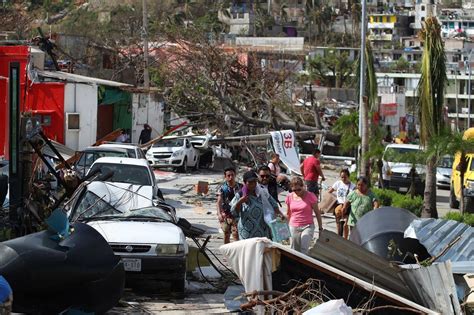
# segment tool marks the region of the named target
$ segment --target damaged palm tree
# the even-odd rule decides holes
[[[418,86],[418,98],[420,129],[420,140],[422,145],[426,148],[430,139],[441,134],[445,124],[443,117],[444,95],[447,81],[446,66],[446,58],[444,48],[444,43],[441,37],[441,27],[436,17],[428,17],[426,20],[420,33],[420,37],[424,45],[421,66],[421,77]],[[424,203],[422,213],[422,217],[432,217],[437,218],[436,197],[436,154],[431,154],[426,161],[426,179],[424,195]]]

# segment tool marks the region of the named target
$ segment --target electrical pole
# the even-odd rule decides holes
[[[144,88],[147,89],[150,87],[149,78],[148,65],[149,67],[148,58],[148,35],[147,16],[148,14],[147,9],[147,5],[146,0],[142,0],[143,25],[143,39],[144,61],[144,69],[143,73],[144,77]]]
[[[366,8],[366,0],[361,0],[361,9],[362,13],[361,22],[361,34],[360,57],[360,76],[359,80],[360,84],[359,103],[359,136],[361,139],[361,145],[359,149],[359,167],[358,171],[359,175],[365,176],[367,172],[366,167],[366,162],[364,161],[365,155],[364,149],[367,148],[368,143],[366,143],[368,139],[363,135],[367,135],[367,126],[364,117],[366,117],[366,107],[364,103],[365,89],[366,62],[365,58],[366,36],[366,21],[367,17]]]

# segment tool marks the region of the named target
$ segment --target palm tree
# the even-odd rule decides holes
[[[420,33],[420,37],[424,44],[421,68],[421,77],[418,86],[418,99],[420,130],[420,139],[422,146],[426,148],[430,139],[441,134],[444,127],[444,120],[442,114],[444,99],[445,86],[447,82],[446,67],[446,59],[444,49],[444,44],[441,37],[441,28],[436,18],[432,17],[428,17]],[[431,154],[426,161],[426,178],[424,196],[424,203],[422,213],[422,217],[432,217],[437,218],[436,197],[436,168],[437,160],[435,154]]]
[[[365,94],[366,98],[361,106],[365,106],[365,117],[362,117],[362,123],[361,156],[359,157],[360,167],[360,174],[362,174],[368,178],[370,178],[368,163],[368,157],[367,153],[369,150],[369,129],[371,129],[373,134],[377,126],[369,128],[369,111],[372,113],[378,111],[378,92],[376,75],[374,65],[372,50],[370,42],[367,39],[364,51],[367,65],[365,74],[366,78]],[[359,90],[360,82],[360,55],[356,65],[356,77],[355,75],[357,90]]]

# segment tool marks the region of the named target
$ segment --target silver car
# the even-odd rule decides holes
[[[438,188],[445,188],[449,189],[450,187],[451,177],[453,162],[453,157],[449,156],[443,156],[439,163],[437,167],[436,178],[436,184]]]

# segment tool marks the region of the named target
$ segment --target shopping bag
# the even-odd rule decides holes
[[[281,242],[289,239],[291,235],[289,227],[287,221],[283,221],[279,218],[276,218],[270,222],[270,226],[272,233],[272,240],[275,242],[281,243]]]

